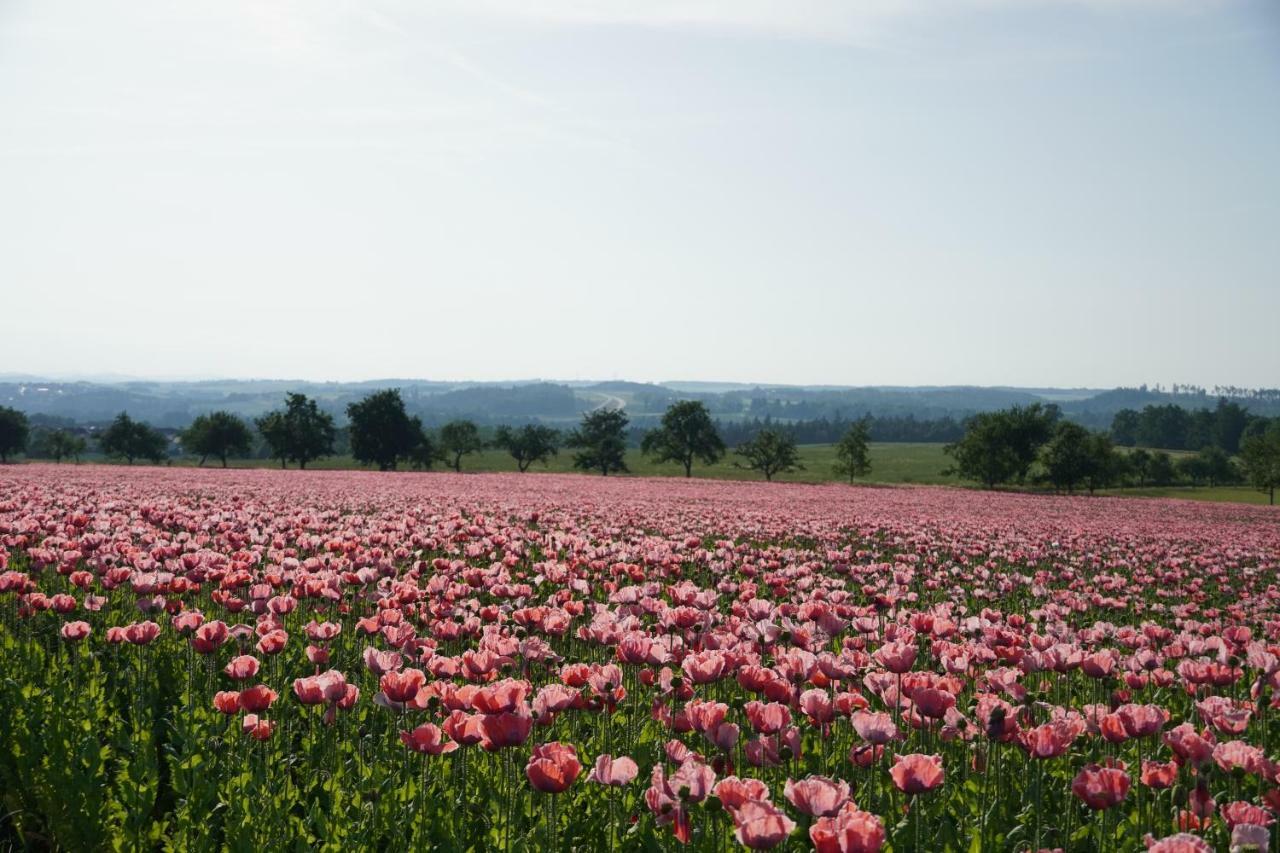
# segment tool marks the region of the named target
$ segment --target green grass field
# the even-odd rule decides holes
[[[867,484],[938,484],[974,487],[974,485],[940,474],[951,462],[940,443],[872,443],[870,447],[872,470],[871,475],[856,482]],[[1245,486],[1200,487],[1176,486],[1104,490],[1101,494],[1140,497],[1178,498],[1203,501],[1266,504],[1267,495]],[[835,461],[833,445],[802,445],[799,449],[803,470],[775,476],[777,482],[823,483],[837,480],[831,470]],[[463,472],[515,472],[515,462],[505,451],[490,449],[464,458]],[[628,452],[626,460],[632,475],[683,477],[683,468],[674,464],[657,464],[634,449]],[[763,480],[759,473],[735,467],[731,453],[715,466],[695,465],[693,475],[700,478]],[[528,471],[532,476],[540,472],[573,473],[573,451],[562,450],[547,466],[535,465]],[[318,470],[348,470],[360,467],[349,457],[336,456],[313,463],[308,467]],[[233,467],[273,467],[278,464],[266,459],[232,462]],[[193,458],[173,461],[178,465],[195,465]]]
[[[871,475],[859,481],[869,483],[892,483],[955,484],[955,479],[941,476],[940,472],[947,466],[949,459],[942,451],[943,445],[926,443],[871,443],[870,448],[873,470]],[[835,480],[831,470],[835,462],[834,445],[801,445],[799,449],[803,470],[775,476],[777,482],[825,483]],[[463,472],[513,472],[517,470],[514,459],[503,450],[488,449],[463,458]],[[764,478],[756,472],[735,467],[735,456],[731,453],[714,466],[695,465],[692,476],[702,478],[755,480]],[[637,448],[627,452],[626,463],[633,476],[684,476],[682,467],[674,463],[659,464],[643,456]],[[535,464],[528,473],[548,472],[573,473],[573,450],[563,450],[546,465]],[[361,468],[348,456],[335,456],[309,463],[309,470],[347,470]],[[234,460],[231,467],[277,467],[279,463],[269,460]],[[174,459],[174,465],[194,466],[196,459]],[[206,461],[206,467],[214,467],[219,463]],[[445,466],[437,463],[436,470],[448,470]]]

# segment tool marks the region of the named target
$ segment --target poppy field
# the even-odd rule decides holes
[[[911,851],[1274,850],[1280,795],[1280,566],[1280,513],[1266,508],[1156,500],[1062,498],[953,490],[545,476],[79,468],[27,465],[0,469],[0,844],[35,850],[726,850]]]

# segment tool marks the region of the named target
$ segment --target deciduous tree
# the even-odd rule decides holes
[[[1269,502],[1274,506],[1276,489],[1280,484],[1280,421],[1276,421],[1266,432],[1259,435],[1255,434],[1245,438],[1241,450],[1241,464],[1247,477],[1254,487],[1268,494]]]
[[[285,409],[272,411],[256,420],[255,424],[269,447],[272,458],[279,458],[283,469],[291,461],[297,462],[303,470],[309,462],[326,455],[332,454],[336,430],[332,415],[320,410],[315,400],[298,393],[288,393]]]
[[[420,432],[417,442],[409,452],[407,458],[410,465],[414,470],[430,470],[435,462],[442,460],[443,456],[439,447],[434,438],[424,430]]]
[[[469,420],[455,420],[445,424],[439,431],[439,445],[445,460],[457,473],[461,471],[462,457],[478,452],[485,447],[477,425]]]
[[[168,442],[164,435],[144,422],[135,421],[122,411],[99,437],[99,447],[107,456],[123,458],[131,465],[135,459],[144,459],[158,464],[166,454]]]
[[[734,452],[745,460],[741,463],[735,462],[735,467],[760,471],[769,482],[777,473],[785,473],[805,467],[799,463],[799,455],[794,439],[788,434],[773,429],[766,429],[760,431],[755,437],[736,448]]]
[[[579,427],[570,434],[567,444],[579,450],[574,456],[573,467],[583,470],[599,470],[605,477],[611,472],[624,472],[629,471],[625,463],[627,415],[620,409],[607,409],[601,408],[585,414]]]
[[[18,453],[25,449],[29,433],[29,427],[28,420],[25,414],[15,409],[7,407],[0,407],[0,463],[6,463],[11,455]]]
[[[1146,449],[1136,449],[1129,453],[1127,461],[1129,470],[1136,477],[1138,487],[1144,487],[1151,478],[1151,455]]]
[[[252,443],[252,433],[246,422],[228,411],[216,411],[206,414],[199,415],[181,435],[181,443],[184,449],[200,457],[199,465],[203,465],[208,456],[215,456],[221,461],[222,467],[227,468],[228,458],[234,455],[248,456]]]
[[[506,449],[517,462],[518,470],[523,473],[535,462],[546,464],[550,457],[558,453],[559,432],[554,429],[543,425],[529,424],[515,429],[505,426],[499,427],[495,435],[494,446]]]
[[[1078,424],[1071,422],[1060,422],[1056,427],[1052,438],[1043,449],[1042,460],[1046,477],[1055,488],[1070,493],[1087,477],[1091,463],[1089,443],[1089,431]]]
[[[363,464],[376,464],[381,471],[394,470],[401,459],[408,459],[413,451],[423,440],[422,421],[407,414],[399,389],[386,389],[371,393],[360,401],[349,404],[347,410],[350,426],[351,451],[354,458]]]
[[[867,420],[863,419],[852,424],[836,446],[836,462],[832,470],[838,476],[847,477],[851,484],[856,477],[866,476],[872,470],[869,451],[869,425]]]
[[[85,439],[66,430],[54,430],[48,434],[46,444],[48,455],[59,463],[65,458],[69,457],[78,460],[85,451],[87,446]]]
[[[965,420],[966,433],[960,440],[947,445],[943,450],[955,459],[954,465],[944,473],[980,482],[988,488],[1007,482],[1024,482],[1042,447],[1051,437],[1060,413],[1055,405],[1034,404],[1024,407],[1015,406],[1006,410],[978,414]]]
[[[706,407],[701,401],[686,400],[677,402],[668,407],[663,416],[659,427],[647,432],[642,440],[641,449],[644,454],[652,456],[657,462],[676,462],[684,468],[686,478],[690,476],[695,459],[707,465],[713,465],[722,458],[725,452],[724,442],[719,435]]]

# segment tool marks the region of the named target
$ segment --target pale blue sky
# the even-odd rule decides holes
[[[0,372],[119,373],[154,376],[694,379],[847,384],[973,384],[1107,386],[1147,381],[1280,386],[1280,2],[1239,0],[694,0],[442,0],[135,0],[1,0],[0,34]]]

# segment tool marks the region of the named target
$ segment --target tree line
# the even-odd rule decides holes
[[[965,435],[943,448],[954,462],[944,473],[979,482],[985,486],[1043,484],[1069,493],[1082,488],[1090,492],[1115,485],[1162,486],[1181,484],[1214,486],[1247,481],[1267,494],[1273,504],[1276,486],[1280,486],[1280,419],[1252,419],[1235,404],[1221,401],[1216,411],[1202,410],[1212,415],[1222,443],[1205,441],[1195,454],[1176,458],[1164,450],[1135,449],[1129,452],[1118,451],[1114,432],[1096,432],[1062,418],[1057,406],[1037,404],[975,415],[965,421]],[[1153,418],[1163,417],[1164,412],[1155,412]],[[1237,449],[1229,452],[1223,444]]]
[[[964,434],[943,448],[954,462],[946,472],[987,486],[1040,484],[1070,493],[1119,485],[1164,486],[1179,483],[1222,485],[1246,480],[1273,497],[1280,480],[1280,419],[1254,419],[1233,403],[1221,400],[1216,410],[1208,411],[1218,442],[1205,442],[1195,454],[1175,459],[1163,450],[1120,451],[1114,432],[1096,432],[1063,418],[1055,405],[1034,404],[978,414],[964,420]],[[460,472],[465,458],[490,446],[507,450],[521,472],[558,454],[562,446],[574,450],[573,467],[606,475],[626,471],[629,419],[623,410],[602,408],[584,414],[578,427],[567,434],[540,424],[500,427],[488,442],[472,420],[454,420],[427,431],[419,418],[408,414],[398,389],[377,391],[347,406],[350,453],[357,462],[390,472],[402,464],[422,471],[439,462]],[[679,464],[688,478],[696,464],[715,465],[728,454],[727,443],[703,401],[685,400],[670,404],[657,427],[641,435],[640,452],[656,461]],[[283,408],[266,413],[252,422],[274,460],[304,468],[312,461],[334,454],[338,430],[333,417],[304,394],[289,393]],[[230,412],[218,411],[199,416],[177,439],[183,451],[199,457],[201,466],[212,457],[226,467],[229,459],[248,456],[255,439],[250,425]],[[766,479],[803,468],[793,432],[764,425],[736,443],[734,467],[758,472]],[[170,442],[163,433],[123,412],[97,437],[101,452],[130,463],[140,459],[158,463],[168,455]],[[836,444],[835,475],[851,480],[869,474],[873,418],[848,423]],[[30,430],[25,414],[0,406],[0,462],[26,448]],[[51,459],[76,458],[87,449],[84,439],[59,428],[44,436]],[[1149,407],[1153,421],[1162,422],[1164,407]]]
[[[1128,447],[1142,447],[1197,451],[1207,447],[1216,447],[1230,455],[1240,452],[1243,441],[1250,436],[1264,434],[1279,418],[1267,418],[1251,414],[1247,408],[1221,397],[1215,408],[1188,409],[1175,404],[1149,405],[1140,410],[1129,408],[1120,410],[1113,416],[1110,433],[1116,444]]]
[[[574,450],[574,468],[606,475],[628,471],[629,417],[620,409],[601,408],[584,414],[578,427],[566,434],[545,425],[500,426],[486,442],[477,423],[463,419],[451,421],[434,430],[425,429],[419,417],[409,415],[398,389],[377,391],[347,406],[349,452],[357,462],[390,472],[404,464],[416,470],[430,469],[438,461],[459,472],[466,457],[490,446],[508,451],[522,474],[538,462],[544,465],[564,447]],[[254,430],[283,469],[294,463],[300,468],[334,453],[338,430],[333,416],[304,394],[288,393],[283,406],[249,422],[227,411],[216,411],[198,416],[177,438],[182,451],[197,457],[201,466],[213,458],[226,468],[230,459],[249,457],[255,442]],[[688,478],[697,464],[715,465],[729,450],[703,401],[687,400],[670,404],[658,426],[642,433],[640,451],[655,461],[679,464]],[[765,426],[737,443],[735,467],[755,471],[771,481],[776,474],[803,469],[794,435]],[[158,463],[168,455],[170,441],[162,432],[121,412],[97,438],[100,452],[131,464],[139,459]],[[870,473],[868,419],[849,423],[837,445],[835,473],[850,480]],[[0,462],[28,447],[29,425],[25,415],[13,409],[0,409]],[[84,439],[62,428],[42,432],[49,459],[77,458],[88,449]]]

